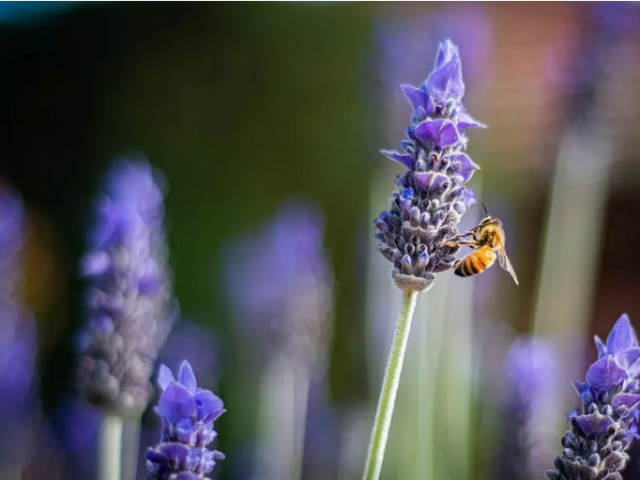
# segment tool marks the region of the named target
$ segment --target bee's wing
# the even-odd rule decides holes
[[[517,286],[519,283],[516,274],[507,256],[506,252],[504,248],[497,249],[497,255],[500,266],[508,272],[509,272]]]

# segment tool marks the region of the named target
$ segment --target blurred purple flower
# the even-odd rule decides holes
[[[0,421],[2,425],[3,433],[0,437],[0,457],[9,464],[22,461],[24,457],[22,450],[32,433],[32,423],[36,406],[34,391],[34,374],[37,345],[36,329],[34,321],[19,301],[18,285],[21,279],[22,261],[21,253],[24,241],[25,219],[21,200],[17,194],[5,187],[0,187],[0,400]]]
[[[623,470],[629,458],[627,451],[631,441],[638,436],[638,406],[640,402],[640,349],[637,338],[627,315],[623,313],[614,326],[605,343],[596,336],[595,340],[599,359],[589,367],[586,376],[586,382],[573,382],[581,401],[581,408],[573,410],[568,416],[571,426],[562,439],[563,451],[554,463],[554,470],[547,471],[547,476],[553,480],[621,480]]]
[[[587,6],[588,22],[584,29],[586,33],[579,47],[578,53],[571,56],[573,63],[569,69],[558,69],[558,59],[553,57],[549,59],[549,76],[567,92],[570,103],[569,110],[572,122],[578,125],[591,120],[594,115],[602,114],[602,102],[610,103],[609,96],[616,95],[615,84],[630,73],[633,63],[626,61],[626,54],[622,51],[622,57],[616,51],[627,37],[640,31],[640,6],[635,2],[592,2]],[[601,90],[604,91],[605,100],[598,100]]]
[[[247,338],[257,340],[252,344],[265,347],[271,352],[283,352],[305,368],[312,368],[322,358],[328,332],[327,320],[331,312],[332,275],[322,246],[323,222],[320,212],[313,206],[301,203],[290,203],[281,208],[272,222],[260,233],[235,242],[229,255],[230,261],[228,265],[229,292],[239,327]]]
[[[77,397],[73,398],[69,397],[63,403],[56,413],[53,419],[53,429],[64,459],[67,475],[71,478],[91,479],[95,474],[95,466],[97,459],[96,453],[98,432],[100,421],[100,414],[96,409],[83,402]]]
[[[433,71],[419,88],[402,84],[402,90],[414,109],[411,124],[407,130],[408,140],[402,140],[402,152],[382,150],[383,155],[409,169],[395,181],[397,189],[391,197],[391,209],[382,213],[375,222],[377,247],[381,254],[395,265],[392,276],[401,289],[423,290],[432,284],[436,273],[451,268],[457,249],[443,243],[458,232],[456,227],[462,216],[475,202],[472,191],[464,185],[479,167],[464,153],[467,141],[465,129],[484,127],[467,113],[461,101],[465,88],[462,76],[462,66],[458,48],[449,40],[440,44]]]
[[[82,263],[82,273],[89,283],[86,299],[88,324],[81,338],[79,377],[82,391],[87,400],[96,405],[123,414],[139,415],[148,404],[152,391],[150,381],[158,351],[166,339],[175,309],[171,294],[171,281],[168,269],[163,222],[163,178],[144,160],[120,160],[113,168],[104,183],[104,195],[97,201],[95,223],[89,239],[90,248]]]
[[[218,436],[214,429],[214,421],[225,412],[222,400],[209,391],[197,387],[195,376],[189,362],[185,360],[182,364],[176,380],[168,367],[161,365],[158,377],[158,384],[163,391],[155,411],[161,417],[163,425],[160,443],[156,447],[148,449],[146,456],[150,480],[192,480],[208,478],[204,476],[211,472],[218,461],[223,460],[224,456],[221,452],[209,450],[207,446]]]
[[[499,449],[498,478],[511,478],[532,479],[539,477],[541,459],[538,451],[544,439],[540,438],[540,413],[547,399],[553,396],[555,384],[549,372],[553,370],[555,356],[551,345],[540,339],[532,337],[519,337],[512,344],[504,363],[505,385],[501,408],[503,446]]]

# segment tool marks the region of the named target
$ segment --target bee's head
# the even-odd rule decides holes
[[[502,224],[501,220],[497,218],[490,215],[489,215],[488,211],[484,202],[481,202],[482,205],[486,215],[486,217],[480,222],[479,227],[484,227],[494,225],[502,226]]]
[[[495,217],[488,215],[480,222],[479,226],[499,225],[503,225],[502,224],[501,220]]]

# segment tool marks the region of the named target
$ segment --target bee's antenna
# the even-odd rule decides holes
[[[481,202],[482,205],[485,212],[487,216],[489,216],[487,208],[484,202]]]

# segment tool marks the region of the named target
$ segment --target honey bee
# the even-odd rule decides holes
[[[500,220],[487,214],[487,216],[475,227],[465,234],[457,235],[451,240],[444,243],[450,246],[470,246],[474,251],[454,263],[454,274],[465,277],[479,274],[491,266],[497,258],[499,265],[511,275],[516,284],[518,284],[518,279],[506,253],[505,246],[505,234]],[[460,239],[471,236],[471,240],[462,240]]]

